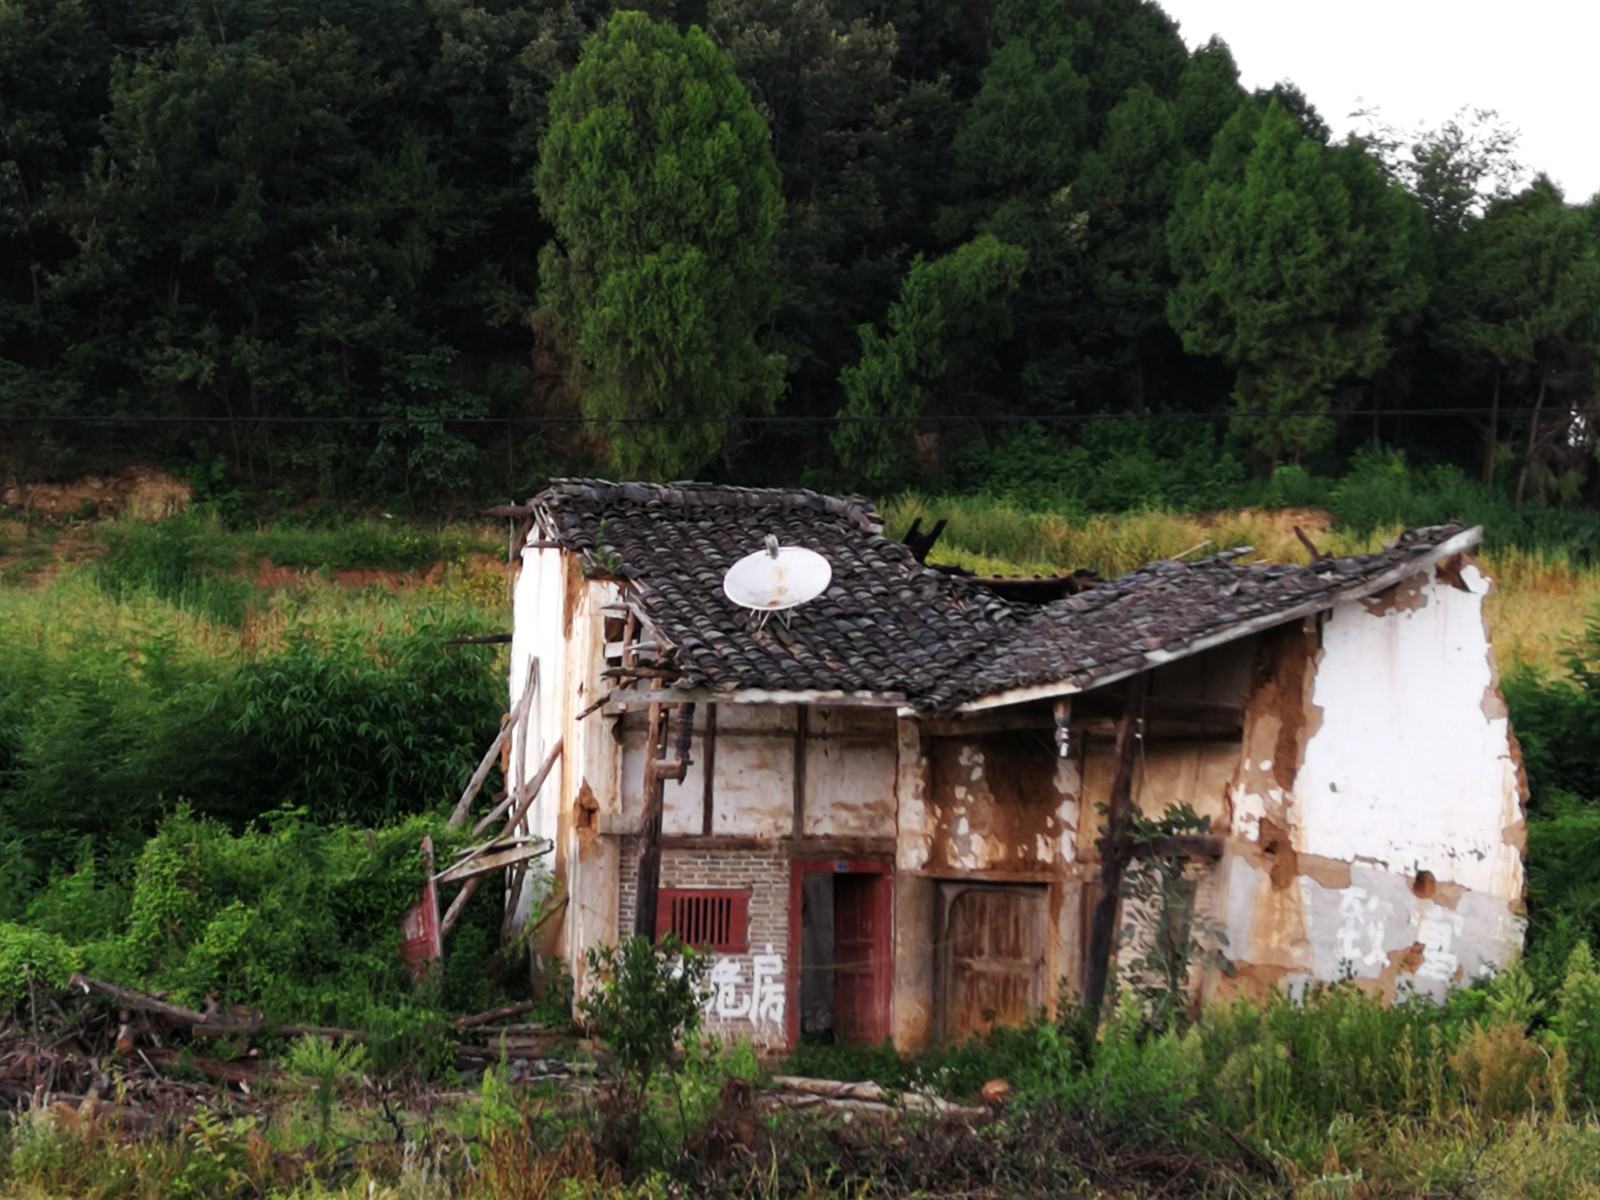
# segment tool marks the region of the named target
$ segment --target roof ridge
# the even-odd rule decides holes
[[[640,504],[669,504],[684,507],[760,507],[768,505],[825,512],[848,520],[867,532],[882,535],[883,521],[873,501],[861,495],[833,496],[802,488],[759,488],[694,481],[673,481],[665,483],[617,482],[600,478],[566,477],[550,480],[546,488],[530,500],[531,505],[559,505],[563,498],[592,503],[619,501]]]

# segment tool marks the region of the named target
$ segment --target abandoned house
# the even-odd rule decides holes
[[[1524,785],[1485,630],[1487,580],[1469,557],[1481,531],[1452,525],[1408,531],[1381,553],[1292,565],[1244,565],[1245,551],[1147,565],[1117,580],[981,580],[924,563],[930,539],[889,540],[869,503],[794,490],[562,480],[517,508],[508,789],[527,804],[531,832],[555,843],[549,866],[566,903],[547,940],[582,986],[584,949],[636,932],[674,931],[710,955],[708,1027],[778,1050],[809,1033],[915,1049],[1052,1007],[1062,986],[1097,998],[1112,967],[1137,952],[1121,935],[1120,882],[1145,854],[1181,855],[1192,891],[1186,920],[1211,948],[1189,981],[1203,995],[1256,994],[1349,975],[1388,995],[1405,986],[1435,994],[1509,959],[1522,945]],[[826,562],[826,587],[777,614],[735,604],[724,589],[731,566],[777,548],[809,550]],[[1161,839],[1135,838],[1135,826],[1184,804],[1205,821]]]

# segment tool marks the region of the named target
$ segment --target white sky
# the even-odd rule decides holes
[[[1520,131],[1517,159],[1532,171],[1542,170],[1564,188],[1569,202],[1581,203],[1600,190],[1600,103],[1600,0],[1338,0],[1159,0],[1192,48],[1217,33],[1228,43],[1248,89],[1289,79],[1302,89],[1338,137],[1353,126],[1347,115],[1359,107],[1377,107],[1386,123],[1404,129],[1441,124],[1463,106],[1496,109],[1503,122]]]

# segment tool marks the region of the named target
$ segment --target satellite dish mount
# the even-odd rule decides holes
[[[765,548],[745,556],[733,564],[724,575],[723,589],[729,600],[757,615],[756,630],[763,628],[774,613],[778,613],[786,629],[791,625],[792,610],[821,594],[831,583],[831,566],[823,556],[811,550],[795,546],[781,547],[775,534],[765,538]]]

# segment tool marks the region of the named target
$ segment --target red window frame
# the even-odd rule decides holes
[[[697,949],[728,953],[745,953],[749,947],[748,937],[750,889],[663,887],[659,891],[655,932],[658,940],[668,932],[675,934],[685,943]]]

